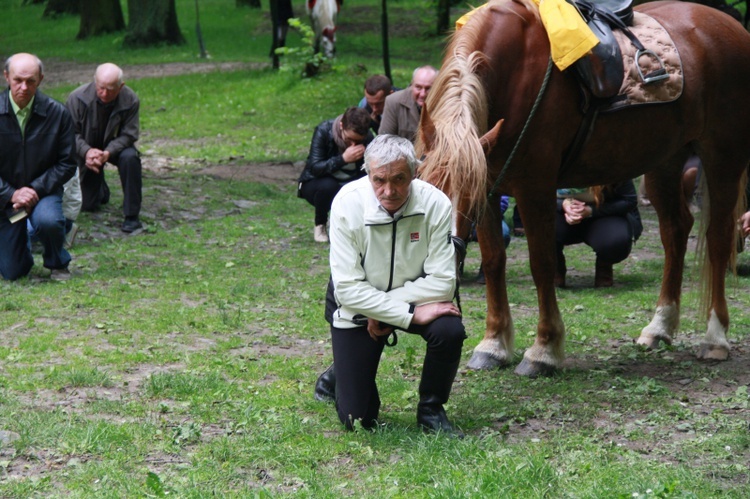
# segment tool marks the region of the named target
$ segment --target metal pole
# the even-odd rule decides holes
[[[199,44],[200,54],[200,58],[206,59],[208,55],[203,42],[202,35],[199,18],[199,5],[198,0],[195,0],[196,16],[196,29],[197,39]]]

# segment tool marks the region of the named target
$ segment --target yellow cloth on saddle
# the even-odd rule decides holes
[[[538,6],[542,22],[547,32],[550,43],[552,60],[560,70],[564,70],[593,49],[599,42],[598,38],[587,25],[578,11],[574,6],[564,0],[532,0]],[[485,8],[489,5],[485,4],[463,15],[456,23],[456,30],[460,29],[477,10]]]

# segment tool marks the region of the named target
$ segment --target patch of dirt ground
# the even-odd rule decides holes
[[[175,63],[131,65],[122,65],[125,81],[138,79],[214,72],[245,70],[257,70],[268,66],[269,64],[241,62],[212,62],[186,63],[175,62]],[[97,64],[93,63],[83,64],[51,59],[44,61],[45,70],[44,81],[44,86],[51,86],[65,84],[82,84],[92,81]]]
[[[225,164],[209,165],[195,170],[197,174],[212,176],[217,178],[268,183],[276,185],[291,185],[297,180],[303,167],[302,162],[286,162],[282,163],[259,163]]]

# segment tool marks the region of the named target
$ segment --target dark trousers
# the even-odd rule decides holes
[[[513,209],[513,212],[512,217],[514,229],[518,228],[521,229],[523,228],[523,225],[519,210],[517,205],[515,205]]]
[[[315,209],[315,225],[325,225],[328,220],[328,214],[335,196],[341,188],[341,184],[334,178],[329,176],[312,179],[303,183],[300,189],[300,196],[309,202]]]
[[[27,220],[21,220],[12,225],[6,217],[0,217],[0,274],[4,280],[15,280],[28,274],[34,263],[29,240],[29,225],[43,247],[43,257],[44,267],[51,269],[61,269],[66,268],[71,260],[71,256],[64,247],[65,233],[65,220],[62,210],[62,187],[59,190],[47,196],[43,197],[31,212]]]
[[[564,246],[582,243],[589,245],[596,253],[597,261],[606,264],[614,264],[623,261],[631,252],[633,240],[633,234],[631,225],[626,216],[610,216],[584,219],[580,224],[570,225],[565,221],[564,214],[557,212],[555,225],[557,249],[558,254],[562,252]]]
[[[123,213],[125,217],[139,216],[142,200],[142,166],[138,151],[132,146],[121,151],[119,155],[110,158],[109,162],[117,166],[120,178],[123,194]],[[106,183],[103,167],[99,174],[85,167],[80,170],[80,179],[82,194],[82,211],[95,211],[109,201],[109,189]]]
[[[376,424],[381,403],[376,383],[376,376],[385,340],[373,341],[364,326],[351,329],[342,329],[331,327],[332,342],[336,382],[336,407],[340,421],[348,428],[352,430],[355,420],[361,420],[363,426],[367,428]],[[423,379],[428,371],[434,379],[429,380],[435,386],[442,404],[446,402],[456,370],[441,369],[440,366],[455,366],[460,360],[461,350],[466,334],[460,317],[444,316],[425,326],[412,326],[407,332],[420,335],[428,343],[424,362]],[[419,388],[421,393],[424,389],[424,378]],[[442,375],[446,379],[439,379]]]

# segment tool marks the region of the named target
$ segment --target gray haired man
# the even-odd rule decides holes
[[[364,167],[368,177],[346,184],[335,198],[331,210],[330,259],[331,275],[326,314],[330,322],[334,363],[316,383],[316,399],[335,393],[336,408],[340,419],[347,429],[353,429],[356,420],[365,428],[374,428],[378,423],[380,400],[375,379],[381,355],[387,340],[399,330],[421,335],[428,344],[419,389],[417,424],[427,431],[454,432],[453,428],[444,411],[459,364],[465,333],[460,311],[453,301],[457,285],[454,249],[451,237],[451,203],[443,193],[432,185],[414,178],[418,162],[411,141],[392,135],[380,135],[366,148]]]

